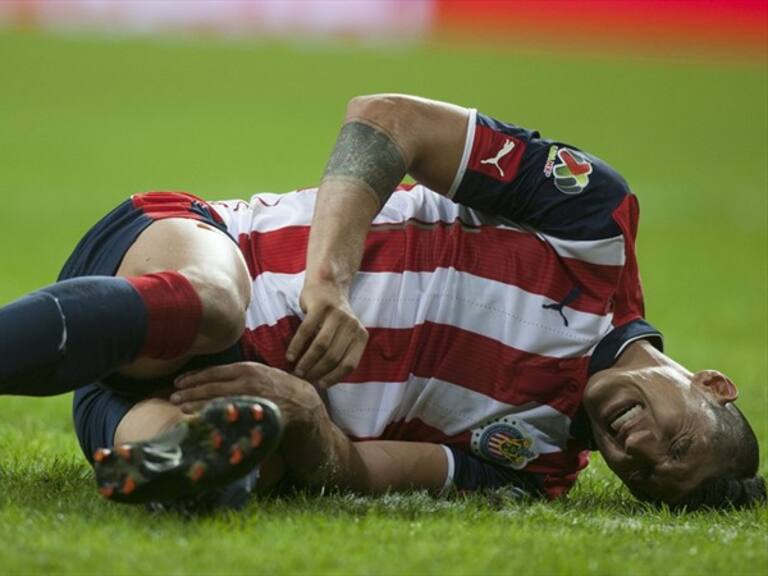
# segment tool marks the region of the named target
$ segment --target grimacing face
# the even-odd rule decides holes
[[[721,373],[710,370],[692,373],[669,359],[668,363],[664,362],[643,366],[620,365],[594,374],[588,382],[583,403],[591,422],[596,443],[609,468],[618,476],[636,497],[674,503],[704,480],[715,475],[726,464],[720,460],[722,451],[713,449],[718,429],[716,407],[735,400],[738,394],[734,385]]]

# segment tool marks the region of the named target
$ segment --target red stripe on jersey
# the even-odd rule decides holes
[[[478,124],[475,129],[475,134],[472,149],[468,163],[468,169],[481,173],[498,181],[511,182],[516,176],[527,144],[520,139],[504,133],[496,131],[486,126]]]
[[[571,258],[561,258],[544,242],[532,234],[490,226],[468,227],[459,222],[422,223],[412,220],[405,225],[379,225],[373,227],[367,238],[360,270],[364,272],[430,272],[436,269],[449,267],[484,278],[516,286],[528,292],[545,296],[557,302],[566,297],[576,282],[582,290],[580,297],[567,305],[574,309],[595,314],[606,314],[622,267],[592,264]],[[288,274],[301,273],[305,267],[309,227],[288,227],[268,232],[254,232],[239,236],[239,244],[254,278],[265,271]]]
[[[354,383],[373,382],[403,382],[412,374],[418,377],[434,377],[480,393],[509,404],[520,405],[533,401],[548,405],[570,417],[577,411],[586,381],[589,358],[556,358],[538,355],[514,349],[488,337],[448,325],[425,323],[410,329],[369,328],[369,341],[358,368],[345,378],[345,382]]]
[[[255,232],[239,234],[238,243],[248,266],[251,275],[254,279],[264,272],[294,274],[302,272],[306,265],[306,254],[310,228],[306,226],[290,226],[267,232]]]
[[[620,228],[623,234],[625,242],[626,262],[619,280],[615,296],[615,304],[613,324],[618,327],[636,319],[644,317],[644,299],[635,250],[635,244],[639,218],[639,207],[636,196],[629,194],[613,212],[613,218]]]
[[[241,350],[246,361],[261,361],[270,366],[284,370],[290,369],[286,359],[286,352],[289,344],[300,324],[300,319],[296,316],[287,316],[282,318],[274,325],[263,325],[253,329],[246,329],[240,341]]]
[[[250,276],[254,279],[262,272],[262,268],[259,257],[256,251],[257,243],[252,241],[257,233],[248,234],[240,234],[238,238],[238,244],[248,267]]]
[[[523,471],[535,473],[541,476],[541,486],[548,498],[554,499],[568,492],[575,482],[579,472],[588,465],[589,453],[579,441],[570,440],[565,451],[546,454],[541,455],[526,466]]]

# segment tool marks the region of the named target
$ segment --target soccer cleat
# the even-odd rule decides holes
[[[206,467],[204,463],[198,460],[190,469],[188,473],[188,477],[194,482],[198,481],[205,475]]]
[[[122,486],[120,490],[120,493],[127,496],[134,492],[136,488],[136,483],[132,475],[128,474],[125,478]]]
[[[130,461],[132,457],[132,448],[127,445],[122,445],[115,450],[115,451],[123,460]]]
[[[240,416],[239,411],[233,404],[228,404],[226,407],[226,416],[227,420],[231,423],[236,423]]]
[[[235,446],[230,450],[230,455],[229,462],[234,465],[238,464],[243,461],[244,456],[243,452],[240,446]]]
[[[263,435],[260,429],[254,428],[251,433],[251,446],[254,448],[258,448],[263,440]]]
[[[106,498],[111,498],[114,493],[115,489],[114,486],[104,486],[99,488],[99,492]]]
[[[130,503],[169,502],[201,495],[224,487],[254,470],[279,443],[283,427],[279,409],[272,402],[259,398],[242,396],[214,400],[192,419],[178,424],[167,433],[145,441],[121,445],[113,450],[101,448],[94,453],[94,465],[98,491],[109,500]]]
[[[95,462],[101,462],[107,460],[111,455],[111,450],[104,448],[99,448],[94,453],[93,458]]]

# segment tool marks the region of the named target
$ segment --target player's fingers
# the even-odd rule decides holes
[[[227,381],[238,377],[242,369],[238,364],[230,364],[211,367],[196,371],[188,372],[177,377],[173,384],[178,388],[186,388],[193,387],[210,382],[218,382]]]
[[[336,366],[333,370],[318,380],[317,384],[318,388],[324,389],[334,385],[340,382],[349,374],[356,369],[367,345],[368,336],[366,331],[365,337],[354,340],[350,345],[341,361]]]
[[[170,400],[173,404],[180,405],[193,401],[204,400],[208,400],[223,396],[233,395],[233,391],[237,389],[237,385],[230,382],[210,382],[212,383],[203,384],[193,387],[181,389],[171,394]]]
[[[309,346],[296,365],[294,369],[294,373],[297,377],[302,378],[311,371],[318,360],[324,356],[329,349],[335,336],[336,328],[336,323],[327,319],[314,337]]]
[[[298,360],[302,352],[306,349],[307,345],[314,335],[321,320],[321,315],[317,314],[309,313],[302,322],[297,330],[288,347],[286,354],[286,358],[289,363],[293,363]]]
[[[337,367],[344,357],[346,352],[352,344],[348,331],[341,330],[337,330],[330,345],[325,353],[306,374],[305,379],[310,382],[317,382]]]

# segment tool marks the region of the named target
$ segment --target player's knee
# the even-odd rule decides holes
[[[203,314],[199,336],[196,347],[196,353],[213,353],[226,348],[236,343],[242,335],[245,327],[245,316],[250,297],[250,294],[239,275],[219,271],[205,270],[195,267],[179,270],[190,282],[197,292],[202,304]]]

